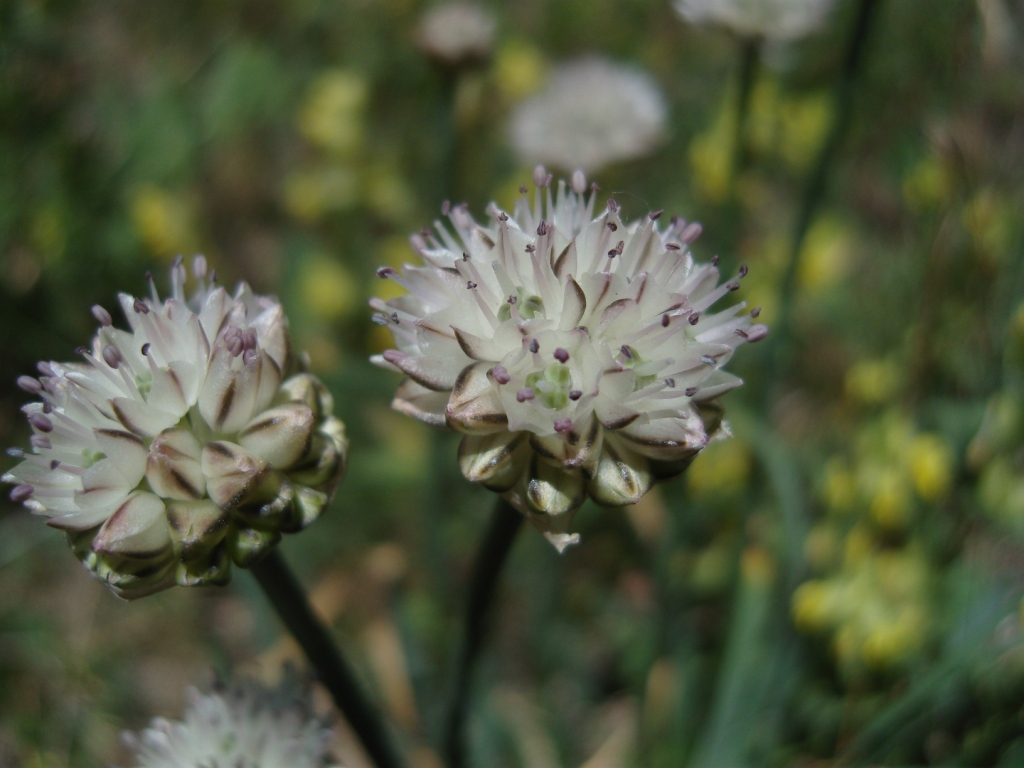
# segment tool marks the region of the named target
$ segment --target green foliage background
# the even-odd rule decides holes
[[[840,0],[826,30],[790,47],[768,47],[749,103],[749,164],[730,180],[739,43],[723,32],[688,26],[662,0],[521,0],[493,5],[500,30],[491,60],[462,74],[435,67],[414,42],[424,3],[408,0],[134,3],[121,0],[7,0],[0,6],[0,433],[10,446],[28,440],[14,380],[41,359],[68,359],[92,332],[91,304],[113,305],[116,291],[143,291],[145,270],[161,275],[177,253],[204,252],[228,284],[242,278],[286,304],[297,344],[332,389],[353,443],[349,473],[329,515],[283,545],[396,725],[417,766],[431,766],[471,555],[493,499],[458,476],[453,435],[435,434],[387,409],[396,377],[366,362],[388,342],[370,322],[365,300],[384,291],[373,267],[414,259],[405,237],[433,220],[443,199],[466,200],[479,217],[489,199],[508,205],[532,169],[518,165],[506,141],[507,115],[560,60],[597,53],[645,68],[663,88],[670,111],[669,136],[651,157],[606,168],[597,177],[632,217],[660,208],[704,223],[697,258],[721,254],[724,274],[750,266],[742,298],[763,306],[765,323],[792,309],[792,354],[773,368],[774,341],[743,349],[730,365],[748,384],[724,399],[736,439],[710,448],[689,471],[626,512],[587,506],[576,519],[584,542],[561,557],[533,530],[524,531],[504,580],[494,637],[478,679],[470,733],[476,764],[489,766],[1018,765],[1024,762],[1024,185],[1024,8],[1015,0],[881,0],[847,128],[788,295],[780,295],[795,212],[829,119],[858,0]],[[171,590],[132,604],[118,602],[78,566],[57,533],[7,502],[0,511],[0,765],[87,766],[124,762],[117,733],[181,711],[185,685],[208,685],[211,670],[267,670],[296,655],[246,572],[225,589]],[[337,749],[350,767],[362,764],[341,727]]]

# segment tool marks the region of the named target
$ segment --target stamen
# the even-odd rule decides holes
[[[49,418],[40,413],[33,413],[28,418],[29,424],[41,432],[48,433],[53,432],[53,424]]]
[[[49,438],[44,435],[33,434],[29,439],[31,445],[38,450],[48,450],[52,449],[52,444]]]
[[[539,343],[536,339],[532,339],[529,343],[529,351],[535,354],[539,352]]]
[[[535,398],[535,393],[533,389],[527,387],[519,390],[516,395],[517,401],[521,403]]]
[[[12,489],[9,495],[10,500],[15,503],[22,503],[30,499],[34,492],[34,487],[27,484],[19,484]]]
[[[700,312],[694,312],[689,316],[688,321],[690,325],[694,326],[698,323],[700,316]]]
[[[41,383],[36,379],[26,375],[18,376],[17,385],[23,390],[34,395],[39,395],[43,390]]]
[[[751,318],[758,318],[761,312],[761,307],[758,306],[752,309],[749,314]]]
[[[568,394],[569,399],[573,401],[577,401],[581,398],[583,394],[581,390],[571,390]]]
[[[499,365],[492,368],[492,374],[496,382],[501,386],[510,382],[511,378],[507,370],[504,366]]]
[[[695,395],[698,391],[698,387],[694,386],[690,386],[685,390],[685,394],[687,397],[691,397]]]
[[[559,418],[554,421],[554,428],[556,432],[563,433],[571,430],[573,425],[571,418]]]
[[[567,350],[563,348],[556,348],[553,354],[554,358],[560,362],[563,363],[567,362],[570,356]]]
[[[112,318],[109,312],[103,307],[97,304],[91,308],[91,312],[95,319],[99,322],[101,326],[108,327],[112,325]]]
[[[102,350],[102,356],[107,365],[116,370],[123,361],[123,357],[118,349],[112,345],[105,345]]]
[[[141,314],[148,314],[150,310],[143,300],[136,298],[133,303],[133,308],[136,313]]]
[[[195,278],[201,280],[206,277],[208,266],[207,261],[204,255],[198,254],[193,258],[192,267],[192,271]]]

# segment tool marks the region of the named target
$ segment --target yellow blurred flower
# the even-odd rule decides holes
[[[925,501],[938,502],[944,498],[952,484],[954,459],[952,450],[948,444],[940,435],[930,434],[918,434],[911,443],[909,461],[911,475],[918,495]]]
[[[962,216],[964,225],[971,237],[977,250],[983,259],[994,262],[1002,260],[1008,253],[1015,229],[1017,217],[1014,206],[995,190],[986,187],[973,196],[965,205]]]
[[[146,185],[136,189],[132,194],[130,204],[131,216],[136,230],[146,246],[153,254],[168,261],[180,254],[190,254],[199,250],[194,228],[191,207],[186,199],[152,185]]]
[[[708,497],[730,497],[742,492],[748,480],[752,463],[749,449],[742,441],[734,438],[713,442],[698,455],[686,476],[689,490],[693,495]]]
[[[841,543],[836,528],[829,524],[818,524],[811,529],[805,541],[804,548],[805,555],[811,568],[817,571],[823,571],[838,563]]]
[[[366,197],[370,208],[383,219],[397,222],[406,220],[414,209],[416,204],[414,195],[396,168],[389,164],[378,164],[370,169],[366,177]]]
[[[546,71],[546,61],[538,48],[522,40],[509,40],[498,49],[494,65],[494,78],[497,86],[508,101],[518,101],[537,90],[543,83]]]
[[[883,404],[892,398],[900,386],[901,368],[893,359],[871,359],[857,362],[848,371],[845,378],[845,392],[851,399],[862,404],[873,405]]]
[[[359,294],[357,285],[349,272],[341,263],[324,255],[315,255],[305,260],[302,266],[298,280],[299,293],[304,305],[313,316],[323,321],[335,321],[351,313],[358,305]]]
[[[847,512],[853,509],[856,498],[856,477],[848,467],[844,459],[837,457],[832,457],[826,462],[822,487],[822,497],[829,509],[841,512]]]
[[[694,137],[689,146],[689,158],[695,192],[711,202],[718,203],[724,201],[729,191],[732,171],[733,146],[732,129],[735,119],[727,110],[723,110],[714,126],[707,131]]]
[[[813,294],[835,286],[843,279],[849,270],[852,252],[853,235],[846,226],[832,216],[822,216],[814,223],[808,232],[800,254],[798,278],[802,287]]]
[[[807,633],[821,632],[829,628],[834,619],[833,588],[824,580],[812,580],[803,583],[795,590],[792,599],[792,615],[797,628]]]
[[[900,469],[890,465],[869,474],[867,482],[871,487],[869,509],[872,517],[877,524],[886,529],[903,529],[909,520],[912,504],[910,493],[907,483]]]
[[[780,105],[781,138],[779,149],[781,155],[791,168],[798,171],[806,170],[817,155],[825,133],[829,126],[831,111],[831,100],[826,94],[812,94],[805,96],[785,99]]]
[[[363,119],[368,93],[368,85],[363,77],[349,70],[331,69],[324,72],[312,82],[298,114],[298,127],[303,136],[314,145],[324,150],[349,157],[362,146],[365,136],[365,128]]]
[[[352,170],[344,167],[329,167],[295,171],[285,180],[284,197],[285,208],[296,218],[305,222],[314,222],[325,214],[347,209],[355,205],[358,200],[359,185],[357,176]]]
[[[918,162],[905,176],[902,189],[904,201],[912,210],[923,211],[938,207],[948,202],[953,194],[953,180],[947,167],[939,156],[931,155]]]

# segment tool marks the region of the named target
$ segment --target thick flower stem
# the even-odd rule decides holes
[[[302,587],[276,548],[250,569],[283,623],[302,648],[319,677],[320,682],[328,689],[335,703],[358,737],[372,760],[380,768],[402,768],[403,762],[391,741],[381,717],[363,691],[353,672],[334,643],[329,631],[315,615]]]
[[[736,182],[748,163],[747,137],[746,136],[750,102],[759,62],[761,42],[759,37],[743,39],[740,44],[740,64],[736,111],[736,119],[731,174],[734,195]]]
[[[464,726],[471,685],[472,672],[483,645],[499,576],[524,517],[503,499],[499,499],[488,530],[477,554],[473,569],[462,640],[451,698],[445,721],[443,751],[449,768],[463,768],[465,764]]]
[[[794,226],[788,259],[780,287],[779,316],[774,329],[775,340],[769,382],[773,382],[788,363],[790,354],[793,298],[800,256],[808,229],[827,191],[828,176],[851,119],[856,81],[874,16],[882,0],[861,0],[846,55],[844,67],[837,86],[833,102],[833,114],[829,131],[819,151],[815,165],[808,179]]]

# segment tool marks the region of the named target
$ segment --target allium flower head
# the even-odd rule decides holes
[[[419,28],[418,41],[420,48],[429,56],[446,65],[453,66],[486,59],[490,53],[493,46],[497,23],[495,17],[479,4],[458,0],[431,7],[424,15]]]
[[[782,41],[793,40],[810,34],[823,26],[835,0],[675,0],[674,7],[686,20],[694,23],[719,25],[727,28],[744,37],[761,37]]]
[[[100,327],[89,348],[79,349],[85,362],[39,364],[40,378],[19,377],[19,385],[42,400],[23,407],[32,428],[31,453],[2,479],[16,485],[10,496],[67,533],[74,550],[86,567],[123,597],[137,597],[173,585],[224,583],[230,576],[230,562],[247,567],[278,542],[282,533],[300,530],[321,515],[343,471],[347,446],[342,423],[331,415],[333,403],[325,387],[309,373],[296,373],[284,311],[274,299],[256,295],[243,283],[232,295],[206,276],[206,261],[198,256],[192,267],[200,287],[188,298],[184,295],[185,269],[179,260],[172,269],[172,295],[162,302],[153,285],[151,298],[118,297],[131,330],[116,329],[106,309],[93,307]]]
[[[526,163],[547,163],[566,170],[577,168],[592,172],[614,162],[644,157],[661,143],[665,133],[667,110],[663,95],[654,80],[644,71],[600,58],[587,58],[564,64],[552,72],[543,90],[518,106],[512,115],[510,129],[511,142],[520,160]]]
[[[737,278],[719,286],[716,264],[696,264],[688,249],[701,227],[675,218],[662,230],[659,211],[636,221],[624,220],[614,200],[594,219],[595,186],[588,197],[585,177],[579,170],[553,194],[544,168],[535,171],[536,194],[531,206],[525,187],[512,217],[492,204],[488,225],[477,224],[464,206],[445,207],[452,229],[441,222],[411,240],[426,265],[379,269],[378,275],[401,283],[409,293],[391,301],[373,300],[376,321],[391,328],[397,348],[375,358],[376,363],[406,373],[392,406],[430,424],[464,433],[458,459],[464,476],[504,495],[561,548],[576,539],[566,533],[573,513],[588,495],[600,504],[615,506],[636,502],[656,479],[679,473],[721,428],[721,410],[714,399],[742,382],[721,369],[738,345],[763,338],[768,329],[753,322],[740,303],[713,314],[710,306],[740,285]]]
[[[269,690],[251,681],[240,683],[231,688],[204,695],[193,689],[188,690],[188,708],[181,722],[158,718],[138,735],[125,733],[125,743],[134,753],[137,768],[195,768],[199,766],[221,766],[225,768],[324,768],[331,763],[327,754],[332,734],[324,723],[312,715],[309,692],[300,688],[292,677],[287,677],[277,689]]]

